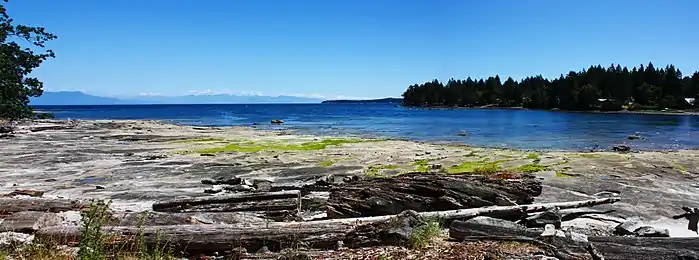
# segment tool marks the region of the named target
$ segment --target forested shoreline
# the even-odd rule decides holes
[[[501,77],[497,75],[484,79],[474,79],[470,77],[464,80],[449,79],[445,84],[437,80],[411,85],[403,94],[403,105],[411,107],[477,107],[484,106],[507,107],[520,107],[540,109],[585,110],[641,110],[688,109],[699,108],[699,102],[694,102],[699,94],[699,72],[695,72],[690,76],[683,76],[682,72],[673,65],[668,65],[664,68],[658,69],[650,62],[648,65],[629,68],[613,64],[607,68],[598,65],[576,72],[572,71],[555,79],[547,79],[540,75],[527,77],[519,81],[509,78],[501,82]]]

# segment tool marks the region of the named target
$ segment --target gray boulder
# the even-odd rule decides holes
[[[635,236],[640,237],[670,237],[669,231],[670,230],[666,229],[657,228],[649,226],[644,226],[637,229],[633,232]]]
[[[643,224],[639,217],[628,218],[624,223],[622,223],[615,227],[615,229],[614,233],[618,235],[634,235],[634,232],[640,228],[643,227]]]
[[[553,224],[556,228],[560,228],[562,220],[562,215],[559,209],[554,208],[528,218],[524,222],[526,226],[531,228],[534,227],[544,227],[548,224]]]

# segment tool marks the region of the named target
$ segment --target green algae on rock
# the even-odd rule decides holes
[[[394,170],[400,168],[400,166],[396,165],[372,165],[371,167],[370,165],[366,171],[366,175],[368,176],[375,177],[384,177],[384,175],[381,175],[382,171],[385,170]]]
[[[265,142],[253,142],[231,143],[221,147],[205,148],[196,150],[193,152],[202,154],[205,153],[210,154],[226,152],[241,152],[246,153],[257,152],[265,150],[288,151],[305,151],[322,150],[329,146],[337,146],[345,144],[361,143],[366,142],[376,142],[381,140],[346,139],[326,139],[318,141],[311,141],[300,143]]]
[[[486,159],[479,161],[469,161],[463,162],[458,165],[454,165],[448,168],[447,169],[447,173],[470,173],[489,174],[498,173],[501,169],[500,163],[504,162],[504,160],[492,161],[492,162]]]
[[[523,165],[514,169],[515,172],[528,173],[532,173],[544,171],[548,170],[551,168],[549,166],[541,165],[534,163],[530,164]]]

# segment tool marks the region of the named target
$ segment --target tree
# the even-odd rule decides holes
[[[37,97],[43,94],[43,83],[38,78],[28,76],[33,71],[40,66],[43,61],[55,57],[54,52],[45,47],[46,42],[56,39],[55,35],[47,32],[41,27],[34,27],[14,24],[14,20],[10,18],[4,5],[0,4],[0,118],[13,120],[32,116],[33,112],[29,106],[29,97]]]
[[[631,108],[659,108],[686,109],[692,107],[684,99],[699,95],[699,72],[686,76],[671,63],[664,68],[657,69],[651,62],[646,66],[634,67],[630,70],[617,64],[613,64],[606,68],[596,64],[578,72],[571,71],[566,75],[549,80],[540,75],[527,77],[518,82],[508,77],[502,84],[499,75],[478,79],[469,78],[463,81],[450,79],[445,86],[436,80],[418,85],[411,85],[404,94],[405,100],[403,104],[417,106],[462,106],[487,105],[510,106],[521,105],[525,107],[546,109],[555,108],[570,110],[587,110],[591,109],[620,110],[625,104],[632,103]],[[607,99],[601,104],[598,99]]]

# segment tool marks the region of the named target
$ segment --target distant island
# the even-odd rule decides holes
[[[320,103],[325,104],[373,104],[377,103],[386,104],[400,104],[404,101],[403,100],[402,98],[382,98],[382,99],[360,100],[327,100]]]
[[[597,65],[577,72],[571,71],[553,79],[547,79],[540,75],[527,77],[519,81],[509,78],[502,82],[499,75],[483,79],[474,79],[470,77],[464,80],[449,79],[445,84],[436,80],[410,86],[403,94],[403,106],[414,107],[519,107],[537,109],[553,109],[591,111],[628,111],[695,110],[699,109],[699,72],[695,72],[689,76],[683,76],[682,72],[672,65],[657,69],[650,63],[630,69],[613,64],[607,68]]]
[[[321,99],[291,96],[271,96],[249,95],[212,94],[173,96],[142,96],[127,98],[119,98],[103,97],[86,94],[78,91],[45,91],[42,96],[30,98],[30,105],[35,106],[49,106],[92,105],[129,105],[172,104],[275,104],[298,103],[320,103]]]

